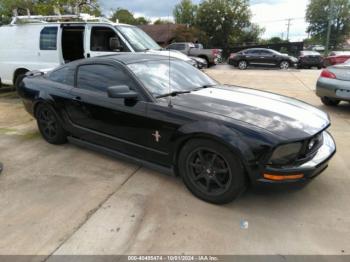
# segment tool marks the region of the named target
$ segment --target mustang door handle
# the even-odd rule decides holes
[[[78,96],[73,99],[73,100],[81,102],[80,101],[82,100],[81,97]]]

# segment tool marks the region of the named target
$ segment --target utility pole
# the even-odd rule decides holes
[[[329,5],[328,22],[327,33],[325,49],[325,55],[328,55],[330,47],[330,39],[331,31],[333,16],[334,9],[333,4],[333,0],[329,0]]]
[[[286,23],[287,27],[287,40],[289,43],[289,38],[291,23],[292,19],[290,18],[288,19],[287,20],[287,25]]]

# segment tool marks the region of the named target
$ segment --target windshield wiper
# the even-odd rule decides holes
[[[162,98],[171,96],[173,97],[178,95],[181,94],[192,93],[190,92],[196,91],[207,88],[212,87],[217,85],[215,84],[207,84],[209,85],[205,85],[198,87],[194,88],[194,89],[183,91],[175,91],[161,95],[160,95],[155,98]]]
[[[209,85],[205,85],[198,87],[197,87],[191,91],[197,91],[202,89],[209,88],[217,85],[215,84],[207,84]]]
[[[193,90],[189,91],[174,91],[170,93],[168,93],[161,95],[160,95],[155,98],[162,98],[171,96],[173,97],[178,95],[181,94],[191,93]]]

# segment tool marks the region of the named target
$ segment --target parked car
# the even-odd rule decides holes
[[[303,102],[278,95],[241,87],[220,85],[201,71],[179,59],[168,59],[163,56],[140,54],[122,54],[81,60],[63,66],[45,75],[41,73],[29,73],[19,87],[18,92],[24,103],[26,110],[36,118],[40,132],[46,141],[53,144],[62,144],[68,140],[79,145],[117,156],[125,157],[146,165],[181,176],[185,184],[194,195],[206,201],[219,204],[230,202],[242,192],[249,183],[260,184],[302,183],[309,181],[324,170],[335,151],[335,144],[327,129],[331,125],[327,114]]]
[[[191,56],[199,57],[205,59],[209,65],[218,64],[221,60],[222,49],[204,49],[202,44],[196,44],[188,42],[177,42],[179,43],[174,43],[170,44],[167,48],[169,50],[176,50],[181,52],[186,55]]]
[[[208,66],[207,60],[199,57],[188,56],[197,63],[196,67],[199,69],[203,69],[208,68],[209,64]]]
[[[133,52],[141,52],[176,57],[196,66],[198,62],[181,53],[163,50],[155,41],[139,28],[131,25],[113,23],[105,18],[98,18],[85,15],[79,16],[32,16],[16,17],[10,25],[0,26],[0,83],[17,86],[27,71],[38,70],[49,68],[54,68],[65,63],[79,59],[118,53]]]
[[[315,51],[311,51],[303,50],[305,51],[301,51],[299,56],[298,59],[298,68],[307,68],[316,67],[320,70],[323,66],[323,58],[320,53],[319,53]]]
[[[328,57],[324,58],[324,67],[327,67],[332,65],[341,64],[350,59],[350,51],[333,51],[329,53]]]
[[[325,51],[325,47],[322,45],[313,45],[309,46],[306,50],[313,51],[321,52]]]
[[[286,54],[281,54],[281,53],[271,49],[257,48],[251,48],[253,49],[248,49],[241,51],[237,53],[231,53],[229,59],[228,63],[242,70],[247,69],[249,66],[254,65],[277,66],[282,69],[287,69],[294,65],[298,62],[297,58],[290,56]]]
[[[321,99],[324,104],[328,106],[336,106],[342,101],[350,101],[350,59],[346,63],[337,65],[331,66],[323,70],[317,82],[316,93]]]

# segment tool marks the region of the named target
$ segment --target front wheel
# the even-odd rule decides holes
[[[240,62],[239,60],[238,67],[240,70],[244,70],[247,69],[248,65],[247,61],[243,60],[241,60]]]
[[[195,139],[186,144],[181,151],[179,158],[179,170],[185,184],[190,191],[196,196],[202,200],[216,204],[223,204],[231,202],[243,192],[245,188],[245,176],[242,164],[238,157],[224,146],[211,140],[201,139]]]
[[[280,69],[285,70],[289,69],[290,65],[291,64],[287,61],[282,61],[280,64]]]
[[[47,105],[43,104],[40,104],[37,109],[36,112],[36,117],[39,130],[44,139],[49,143],[59,145],[59,144],[63,144],[67,142],[67,137],[66,132],[63,128],[57,116],[53,110],[52,108]]]

